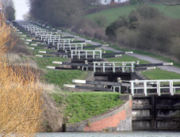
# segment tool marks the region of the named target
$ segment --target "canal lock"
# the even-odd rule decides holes
[[[133,97],[133,104],[132,119],[133,130],[145,130],[150,131],[155,130],[162,131],[160,130],[171,131],[179,131],[180,129],[180,95],[171,96],[169,95],[164,95],[160,96],[156,95],[151,95],[151,96],[144,97],[146,96],[137,96]]]

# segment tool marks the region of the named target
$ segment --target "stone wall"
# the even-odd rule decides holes
[[[107,131],[111,132],[116,131],[132,131],[132,98],[129,96],[125,103],[119,107],[109,112],[93,118],[87,120],[80,123],[72,124],[67,124],[66,127],[66,131],[69,132],[98,132]]]

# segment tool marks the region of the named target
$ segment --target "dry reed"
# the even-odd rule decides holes
[[[27,137],[32,136],[37,132],[40,130],[41,121],[42,107],[42,100],[41,96],[42,94],[42,90],[43,89],[39,88],[38,81],[37,77],[34,76],[34,74],[28,66],[26,67],[20,67],[14,68],[12,64],[8,64],[8,61],[6,57],[7,52],[8,48],[7,44],[11,44],[12,46],[11,37],[11,28],[5,24],[5,20],[1,14],[0,16],[0,52],[0,134],[3,136],[8,136],[10,135]]]

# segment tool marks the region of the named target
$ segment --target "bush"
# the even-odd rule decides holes
[[[106,39],[105,30],[97,25],[97,24],[90,20],[86,19],[84,19],[80,20],[73,28],[73,31],[77,32],[77,33],[85,35],[91,37],[101,39]]]
[[[122,45],[127,46],[133,48],[137,48],[143,50],[149,50],[163,53],[167,55],[169,54],[170,55],[179,59],[180,59],[180,51],[178,50],[180,47],[179,43],[180,39],[180,30],[179,26],[180,20],[176,19],[173,19],[163,16],[158,10],[151,7],[147,7],[146,5],[144,6],[139,8],[135,11],[131,12],[128,18],[121,18],[107,27],[106,32],[106,34],[110,40],[115,40],[121,44]]]

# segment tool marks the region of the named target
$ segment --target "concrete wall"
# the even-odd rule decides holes
[[[117,108],[116,109],[109,112],[93,118],[87,120],[80,123],[74,124],[68,124],[66,127],[66,131],[69,132],[94,132],[111,131],[109,132],[116,131],[132,131],[132,101],[131,97],[129,97],[125,104]]]

